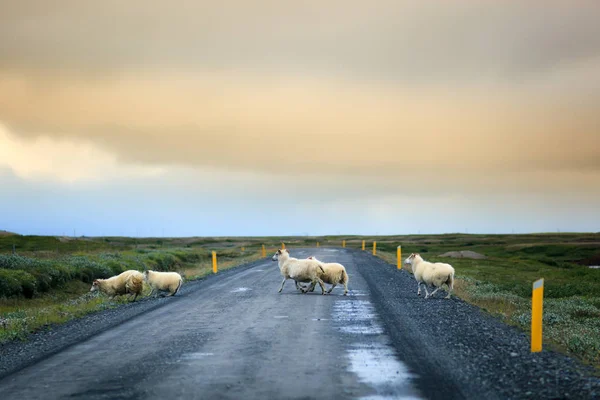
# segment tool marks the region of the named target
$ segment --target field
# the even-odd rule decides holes
[[[127,269],[177,270],[188,280],[201,278],[211,272],[211,251],[217,251],[220,270],[260,258],[261,245],[266,245],[269,256],[283,240],[287,247],[312,247],[316,245],[340,247],[344,238],[347,248],[361,249],[362,240],[367,240],[367,250],[371,251],[372,241],[377,240],[377,255],[395,266],[397,245],[402,245],[403,257],[418,251],[426,260],[450,262],[457,271],[456,295],[484,309],[508,323],[529,331],[531,283],[538,278],[545,277],[544,336],[546,344],[600,367],[600,270],[587,267],[600,264],[600,234],[557,234],[519,235],[426,235],[367,237],[358,236],[217,238],[76,238],[0,235],[0,342],[25,337],[29,332],[108,307],[113,307],[124,300],[110,301],[104,297],[88,293],[91,280],[113,275]],[[485,259],[450,258],[440,257],[443,252],[469,250],[485,255]]]
[[[457,278],[455,292],[457,296],[501,318],[508,323],[529,331],[531,322],[531,294],[533,281],[541,278],[545,280],[543,329],[545,343],[600,367],[600,269],[590,269],[589,265],[598,265],[600,256],[600,234],[539,234],[535,235],[452,235],[381,238],[377,243],[377,255],[395,265],[397,260],[396,251],[398,244],[402,245],[403,259],[413,252],[419,252],[426,260],[448,262],[455,267]],[[485,255],[486,259],[449,258],[440,256],[448,251],[470,250]]]

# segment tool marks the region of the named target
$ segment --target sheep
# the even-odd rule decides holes
[[[418,291],[417,295],[421,295],[421,283],[425,284],[426,298],[431,297],[445,284],[449,287],[448,295],[444,298],[449,299],[453,288],[455,270],[450,264],[442,263],[433,263],[425,261],[419,254],[412,253],[405,261],[406,264],[410,264],[412,268],[413,274],[418,284]],[[430,295],[427,289],[428,284],[437,287]]]
[[[183,280],[180,274],[175,272],[161,272],[150,270],[146,270],[143,274],[144,279],[152,289],[150,295],[155,294],[155,297],[158,296],[158,291],[169,291],[171,297],[178,293],[183,282]]]
[[[307,257],[320,263],[324,270],[324,273],[320,275],[320,277],[324,283],[328,283],[332,285],[330,289],[326,292],[329,294],[334,289],[337,284],[344,284],[344,296],[346,296],[348,292],[349,277],[344,266],[338,263],[325,263],[318,260],[313,256]],[[307,291],[314,291],[315,286],[311,284]]]
[[[130,294],[134,295],[132,302],[136,300],[137,296],[141,294],[143,289],[143,283],[144,279],[142,274],[138,271],[134,270],[127,270],[120,274],[107,279],[94,279],[90,292],[100,291],[108,295],[112,300],[116,295]]]
[[[276,252],[272,258],[273,261],[278,261],[280,271],[283,276],[283,281],[281,287],[278,292],[281,293],[287,279],[293,279],[296,284],[296,288],[303,293],[307,292],[297,282],[310,282],[314,285],[319,284],[322,290],[322,294],[325,295],[325,288],[323,282],[319,276],[320,274],[324,274],[324,270],[318,261],[312,260],[292,258],[286,249],[281,249]]]

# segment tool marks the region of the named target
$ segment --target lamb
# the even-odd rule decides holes
[[[306,290],[299,285],[298,282],[309,282],[314,285],[319,284],[322,290],[322,294],[325,295],[325,288],[322,280],[319,276],[325,272],[319,262],[312,260],[292,258],[286,249],[281,249],[276,252],[272,258],[273,261],[278,261],[280,271],[284,278],[281,287],[278,292],[281,293],[287,279],[293,279],[296,284],[296,288],[306,294]]]
[[[107,279],[95,279],[90,290],[92,292],[99,291],[108,295],[111,299],[118,295],[129,294],[133,294],[134,296],[132,301],[135,301],[138,295],[142,294],[144,277],[139,271],[133,270],[127,270],[120,274]]]
[[[328,295],[334,289],[337,284],[344,284],[344,297],[348,292],[348,287],[349,277],[344,266],[338,263],[325,263],[318,260],[313,256],[307,257],[320,263],[324,270],[324,273],[320,275],[320,277],[324,283],[328,283],[332,285],[331,288],[327,291]],[[315,286],[311,284],[309,291],[314,291]]]
[[[418,296],[421,292],[421,283],[425,284],[426,298],[431,297],[440,289],[444,283],[449,287],[448,295],[444,298],[449,299],[453,288],[455,269],[449,264],[443,263],[433,263],[425,261],[419,254],[412,253],[405,261],[406,264],[411,264],[414,276],[418,284]],[[427,289],[428,284],[437,287],[430,295]]]
[[[143,273],[144,280],[149,284],[152,289],[150,295],[155,294],[155,298],[158,294],[158,291],[169,291],[171,297],[178,293],[183,282],[183,280],[180,274],[175,272],[161,272],[148,270]]]

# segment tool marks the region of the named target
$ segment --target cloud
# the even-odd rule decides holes
[[[65,183],[92,182],[120,179],[151,177],[161,174],[162,170],[155,167],[127,165],[119,165],[114,155],[101,150],[89,143],[57,139],[50,136],[41,136],[31,140],[24,140],[14,136],[0,123],[0,167],[8,168],[18,177],[27,180],[53,180]]]
[[[590,192],[600,172],[600,24],[600,4],[596,1],[565,2],[479,1],[458,0],[445,2],[385,1],[370,3],[348,1],[281,3],[269,1],[179,2],[82,2],[58,0],[50,6],[36,1],[13,2],[0,14],[0,118],[10,130],[10,144],[24,152],[35,143],[73,153],[93,152],[98,165],[113,165],[107,172],[81,173],[74,167],[43,167],[68,180],[84,180],[83,176],[117,176],[122,169],[167,169],[171,175],[182,169],[259,175],[269,178],[282,177],[317,186],[325,193],[354,193],[351,182],[359,182],[368,194],[397,193],[409,186],[432,192],[530,190],[545,192],[572,190]],[[12,168],[25,176],[37,164],[12,161]]]
[[[600,122],[597,106],[600,102],[600,94],[590,94],[588,98],[559,91],[565,82],[551,80],[525,93],[500,87],[449,92],[441,88],[418,89],[395,86],[362,85],[356,82],[240,74],[224,72],[198,75],[142,73],[92,80],[61,76],[27,76],[0,74],[0,115],[13,133],[32,138],[41,136],[91,142],[126,163],[276,172],[284,174],[310,174],[376,176],[439,175],[446,178],[455,175],[507,174],[540,170],[599,170],[600,142],[596,129]]]
[[[129,69],[168,69],[192,71],[205,68],[216,70],[233,68],[270,73],[301,74],[307,76],[344,76],[360,79],[405,82],[412,84],[494,82],[521,83],[574,60],[584,60],[600,56],[600,5],[596,0],[566,1],[476,1],[460,0],[437,2],[384,0],[375,2],[333,0],[326,2],[311,0],[293,4],[263,0],[248,2],[237,0],[214,2],[169,1],[83,2],[56,0],[50,6],[35,0],[24,0],[4,6],[0,19],[0,67],[21,69],[64,69],[81,74],[107,74]]]

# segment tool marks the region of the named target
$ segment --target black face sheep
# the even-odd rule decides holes
[[[332,284],[331,288],[327,291],[328,295],[334,289],[336,285],[340,284],[344,285],[344,295],[347,295],[348,289],[349,277],[344,266],[338,263],[325,263],[317,260],[314,256],[307,257],[320,263],[323,268],[324,272],[320,277],[324,283]],[[311,284],[307,291],[314,291],[315,286]]]
[[[151,295],[153,294],[158,295],[158,291],[169,291],[171,297],[173,296],[179,291],[183,281],[181,275],[175,272],[162,272],[146,270],[143,275],[145,280],[152,289]]]
[[[127,270],[120,274],[107,279],[95,279],[90,290],[91,292],[98,291],[104,293],[113,298],[118,295],[129,294],[133,294],[133,301],[142,293],[144,276],[138,271],[134,270]]]
[[[314,285],[319,284],[322,290],[322,294],[325,295],[325,288],[322,280],[319,276],[325,272],[319,262],[312,260],[292,258],[286,249],[279,249],[272,258],[273,261],[278,261],[280,271],[284,278],[280,289],[279,290],[280,294],[287,279],[293,279],[296,283],[296,288],[306,294],[306,290],[299,286],[298,282],[310,282]]]
[[[411,264],[413,273],[418,285],[418,295],[420,295],[421,289],[421,284],[424,283],[426,294],[425,298],[431,297],[440,289],[443,284],[447,285],[449,290],[446,299],[450,298],[453,287],[455,270],[450,264],[442,263],[433,263],[425,261],[419,254],[412,253],[405,261],[406,263]],[[427,285],[434,285],[436,288],[430,295],[427,289]]]

